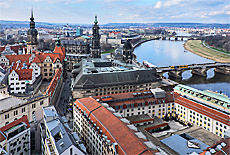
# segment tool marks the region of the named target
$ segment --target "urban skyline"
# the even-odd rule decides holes
[[[230,2],[226,0],[222,0],[218,1],[214,0],[198,0],[194,1],[184,0],[173,0],[171,1],[167,0],[161,1],[155,0],[151,1],[147,0],[140,1],[134,0],[120,1],[122,0],[110,0],[106,1],[102,0],[90,1],[92,0],[79,0],[75,1],[71,0],[65,1],[61,0],[55,1],[47,0],[49,1],[40,0],[22,1],[18,2],[14,0],[8,1],[4,0],[0,2],[1,10],[1,20],[23,21],[27,21],[30,13],[30,8],[33,3],[35,21],[38,22],[65,23],[90,24],[95,14],[99,16],[100,22],[99,24],[112,23],[154,23],[158,22],[169,23],[188,22],[193,23],[195,22],[200,23],[229,23],[230,15]]]

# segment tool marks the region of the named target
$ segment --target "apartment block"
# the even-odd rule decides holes
[[[142,133],[138,131],[136,127],[130,123],[127,119],[122,117],[120,113],[118,113],[111,107],[105,103],[100,103],[95,99],[91,97],[87,97],[89,98],[84,98],[76,100],[73,106],[74,131],[76,131],[84,143],[89,153],[97,155],[102,154],[154,154],[159,152],[154,144],[145,137]]]
[[[0,128],[0,143],[4,150],[10,154],[26,155],[30,155],[30,127],[29,122],[27,118],[27,116],[24,116],[19,119],[12,122]]]

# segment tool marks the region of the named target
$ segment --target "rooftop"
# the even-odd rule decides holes
[[[157,151],[155,150],[150,149],[148,151],[148,147],[143,143],[147,141],[145,137],[141,138],[137,138],[139,137],[136,131],[132,130],[128,127],[129,123],[129,121],[124,118],[117,116],[111,111],[103,106],[94,99],[90,97],[88,98],[84,98],[76,100],[74,105],[76,109],[81,108],[91,119],[99,128],[99,130],[102,130],[102,134],[104,134],[107,136],[111,143],[118,143],[118,147],[117,152],[119,154],[139,154],[143,152],[143,154],[152,154]]]
[[[207,90],[203,91],[187,86],[179,84],[180,85],[175,86],[174,89],[185,93],[190,95],[194,97],[195,98],[199,98],[210,103],[214,103],[212,104],[215,105],[219,107],[225,108],[230,110],[230,98],[220,93],[218,93],[210,91]]]
[[[29,128],[30,127],[29,122],[27,116],[28,115],[24,116],[4,126],[0,128],[0,142],[6,139],[6,138],[8,139],[11,137],[8,137],[8,133],[13,131],[14,130],[18,127],[22,126],[22,125],[27,127],[25,128]]]
[[[158,80],[155,75],[156,75],[156,70],[154,69],[146,69],[129,64],[123,63],[117,60],[111,61],[113,60],[97,59],[83,59],[81,63],[78,64],[77,68],[76,68],[72,71],[73,75],[74,82],[74,88],[89,88],[102,87],[112,85],[112,86],[117,85],[128,84],[143,83],[154,82],[158,81]]]
[[[176,103],[193,110],[196,111],[201,114],[209,117],[213,119],[223,123],[227,125],[230,125],[229,116],[230,113],[225,111],[222,111],[218,109],[213,108],[208,105],[190,98],[182,96],[179,96],[175,101]]]
[[[6,110],[17,107],[20,105],[24,104],[28,101],[25,100],[22,100],[12,96],[8,95],[7,95],[0,93],[0,109],[1,113]]]
[[[188,135],[187,134],[185,138],[184,135],[180,135],[176,134],[174,135],[162,140],[161,141],[180,154],[183,155],[189,154],[193,152],[200,153],[209,146],[206,144],[205,144],[199,140],[192,137]],[[190,138],[187,138],[188,137]]]

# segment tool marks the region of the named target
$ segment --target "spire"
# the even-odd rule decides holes
[[[33,14],[33,5],[32,3],[31,10],[31,16],[30,20],[33,22],[34,21]]]
[[[98,23],[97,19],[97,15],[95,15],[95,19],[94,23],[97,24]]]
[[[58,35],[56,42],[56,46],[59,47],[60,47],[60,39]]]

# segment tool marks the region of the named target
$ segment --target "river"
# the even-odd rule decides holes
[[[134,53],[137,57],[137,61],[141,62],[142,64],[143,60],[146,60],[155,65],[160,67],[164,66],[168,66],[183,65],[199,63],[209,63],[214,62],[214,61],[201,57],[191,52],[185,50],[183,46],[184,42],[186,41],[180,41],[158,40],[153,40],[144,43],[139,46],[135,48]],[[187,85],[200,90],[210,90],[224,93],[225,95],[230,96],[230,76],[217,73],[214,72],[214,69],[211,69],[207,71],[207,77],[202,77],[194,75],[192,75],[191,71],[187,71],[183,72],[182,77],[182,79],[170,78],[171,79],[179,83]],[[188,36],[188,34],[186,33],[178,33],[178,36]],[[169,78],[168,73],[163,74],[167,78]]]

